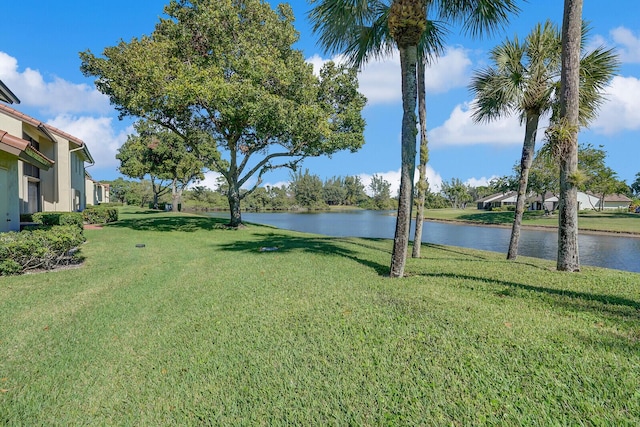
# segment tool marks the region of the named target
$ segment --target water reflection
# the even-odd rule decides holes
[[[309,213],[243,213],[243,221],[271,225],[279,228],[338,237],[393,238],[395,227],[395,218],[392,211],[379,211],[358,210],[354,211]],[[603,235],[579,234],[579,244],[580,260],[582,264],[636,272],[640,272],[640,238]],[[423,242],[507,253],[510,235],[510,228],[464,225],[426,221],[423,228]],[[553,230],[522,230],[519,246],[520,255],[556,260],[557,255],[557,232]],[[214,216],[229,216],[224,213],[215,213]],[[413,237],[413,223],[411,234]]]

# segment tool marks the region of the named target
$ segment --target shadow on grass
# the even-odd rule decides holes
[[[561,306],[581,311],[593,311],[602,314],[607,314],[619,319],[633,317],[640,319],[640,302],[630,299],[612,295],[605,295],[551,288],[495,279],[450,273],[424,273],[415,275],[427,277],[461,279],[486,283],[488,282],[495,285],[527,291],[551,297],[554,305]],[[508,293],[500,292],[501,295],[512,295]],[[629,308],[634,309],[634,311],[627,310]]]
[[[245,240],[230,243],[216,244],[220,249],[231,252],[260,252],[267,256],[276,253],[290,253],[297,252],[319,254],[330,256],[344,257],[355,261],[367,267],[372,268],[378,275],[389,275],[389,270],[388,266],[380,264],[362,256],[357,251],[347,248],[347,245],[358,245],[370,250],[378,250],[387,253],[385,250],[375,246],[356,243],[350,240],[346,240],[332,237],[300,237],[277,233],[266,233],[268,234],[259,235],[257,239]],[[371,241],[382,240],[384,239],[366,239]]]
[[[486,212],[472,213],[461,215],[459,215],[456,219],[460,220],[486,224],[495,224],[504,225],[513,223],[514,217],[514,213],[509,211],[503,212]]]
[[[232,230],[227,227],[228,220],[223,218],[195,217],[179,216],[161,216],[152,218],[140,218],[126,219],[113,223],[107,224],[108,227],[119,228],[129,228],[134,230],[151,231],[164,231],[162,232],[174,231],[193,232],[203,230],[208,231],[216,229],[227,229]],[[143,212],[144,213],[158,213],[153,211]]]

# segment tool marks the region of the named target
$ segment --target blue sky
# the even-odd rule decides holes
[[[107,98],[95,90],[91,79],[85,78],[80,71],[78,52],[90,49],[95,55],[120,41],[151,33],[168,0],[112,0],[103,2],[24,0],[3,4],[3,22],[0,34],[0,78],[23,102],[12,107],[85,140],[96,162],[88,171],[98,180],[118,178],[116,152],[132,131],[131,120],[119,121]],[[467,87],[471,73],[487,64],[489,50],[509,36],[525,37],[536,23],[549,19],[561,25],[563,1],[558,0],[533,0],[521,3],[522,12],[504,30],[479,40],[471,40],[454,28],[447,41],[447,52],[427,72],[427,103],[430,146],[429,178],[432,188],[437,188],[442,181],[457,178],[472,185],[482,185],[493,177],[512,173],[512,167],[519,160],[524,132],[515,117],[486,125],[474,125],[470,119],[469,105],[474,100]],[[608,152],[607,164],[630,184],[640,170],[640,9],[636,0],[585,1],[583,16],[592,26],[591,46],[603,44],[617,49],[623,65],[607,90],[607,99],[597,120],[580,134],[580,142],[602,147]],[[366,184],[373,174],[379,174],[396,186],[399,180],[401,107],[399,62],[396,55],[386,60],[370,63],[359,73],[360,89],[369,100],[363,113],[367,123],[364,147],[357,153],[339,153],[330,158],[306,159],[302,167],[324,179],[334,176],[359,175]],[[300,40],[296,47],[302,50],[308,61],[318,65],[331,58],[319,48],[306,18],[310,6],[303,0],[290,1],[295,14]],[[265,184],[277,185],[288,181],[288,171],[277,171],[263,177]],[[209,174],[205,184],[214,186],[214,174]]]

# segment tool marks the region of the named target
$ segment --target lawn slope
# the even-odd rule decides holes
[[[552,262],[524,257],[508,263],[501,254],[423,244],[423,258],[407,260],[407,279],[386,279],[392,244],[390,240],[329,238],[254,225],[238,230],[225,229],[221,220],[193,216],[130,211],[117,223],[86,232],[85,265],[76,269],[0,279],[0,424],[44,425],[408,425],[460,425],[483,424],[518,425],[639,425],[640,417],[640,274],[586,267],[578,274],[555,272]]]

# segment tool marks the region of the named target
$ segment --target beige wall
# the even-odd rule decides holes
[[[19,180],[18,177],[18,158],[8,153],[0,151],[0,232],[15,231],[19,231],[20,227],[20,208],[18,193]]]

